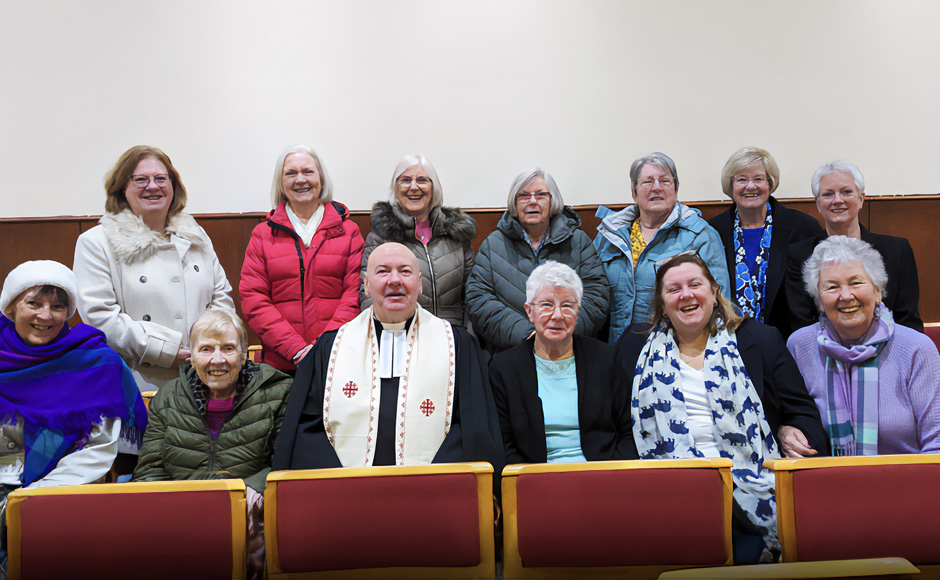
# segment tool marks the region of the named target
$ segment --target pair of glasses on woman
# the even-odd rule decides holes
[[[546,201],[551,198],[551,192],[544,192],[522,193],[517,194],[515,199],[517,203],[522,202],[526,203],[531,200],[538,202]]]
[[[160,188],[164,187],[170,184],[170,181],[168,175],[158,175],[153,177],[147,176],[132,176],[130,180],[132,184],[141,189],[148,187],[151,181]]]
[[[529,305],[535,310],[535,311],[538,316],[550,316],[555,312],[556,308],[559,309],[562,315],[567,318],[573,317],[577,312],[577,305],[569,302],[559,303],[548,301],[544,301]]]
[[[431,185],[431,180],[427,177],[420,176],[414,179],[414,180],[410,177],[402,177],[398,179],[399,185],[403,188],[410,188],[412,185],[412,183],[416,183],[418,187],[423,187]]]

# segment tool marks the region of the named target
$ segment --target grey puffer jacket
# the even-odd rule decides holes
[[[432,237],[426,248],[415,236],[415,219],[400,212],[387,202],[377,202],[373,207],[371,218],[371,230],[366,238],[362,261],[362,272],[365,273],[369,256],[376,247],[387,242],[398,242],[409,248],[417,257],[423,280],[422,294],[419,298],[420,305],[433,314],[454,324],[465,325],[464,289],[474,263],[474,255],[471,243],[476,234],[476,227],[473,219],[458,208],[440,207],[430,210]],[[360,294],[360,305],[363,310],[373,303],[361,287]]]
[[[483,241],[467,286],[469,317],[475,331],[491,350],[503,350],[522,343],[534,329],[525,312],[524,305],[526,298],[525,286],[529,275],[538,265],[550,259],[568,265],[576,271],[582,280],[584,288],[575,334],[592,337],[604,326],[608,312],[609,286],[605,272],[588,235],[579,229],[581,222],[580,218],[572,208],[565,206],[562,213],[551,219],[549,240],[542,246],[537,256],[525,239],[522,224],[507,212],[501,217],[496,230]]]
[[[191,366],[181,367],[180,377],[161,388],[150,403],[148,424],[133,480],[140,481],[199,479],[211,478],[224,471],[223,477],[243,478],[250,487],[263,492],[276,441],[286,411],[286,398],[292,383],[291,377],[265,364],[261,364],[258,371],[242,392],[215,438],[213,438],[205,416],[199,412],[189,381],[195,371]]]

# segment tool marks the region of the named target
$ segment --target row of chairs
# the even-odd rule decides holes
[[[940,574],[940,455],[919,455],[781,460],[767,462],[777,477],[778,522],[784,564],[732,567],[731,492],[731,462],[725,459],[655,460],[507,466],[502,476],[502,574],[503,578],[811,577]],[[423,466],[284,471],[270,473],[265,498],[266,569],[268,578],[496,578],[497,560],[491,466],[483,462]],[[246,575],[246,491],[241,479],[92,485],[13,491],[7,503],[9,568],[10,578],[242,578]]]

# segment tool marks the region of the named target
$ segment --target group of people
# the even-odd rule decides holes
[[[856,166],[840,161],[820,167],[811,187],[825,225],[774,200],[780,171],[768,152],[749,146],[730,156],[720,181],[734,205],[708,222],[677,199],[679,181],[674,161],[660,152],[635,160],[629,172],[634,203],[619,212],[600,207],[598,233],[592,242],[550,174],[538,168],[518,175],[510,189],[505,214],[474,255],[475,222],[461,210],[444,206],[440,178],[427,158],[407,155],[394,170],[386,201],[376,202],[365,241],[346,207],[332,199],[332,183],[317,152],[303,145],[284,150],[275,164],[271,212],[252,232],[238,286],[245,323],[235,314],[230,285],[206,233],[184,210],[187,192],[168,157],[157,148],[138,146],[124,153],[106,179],[106,214],[77,241],[73,273],[61,263],[26,262],[9,273],[0,295],[0,433],[0,502],[15,488],[90,483],[106,476],[118,451],[136,458],[133,480],[244,477],[254,518],[253,568],[261,570],[260,522],[266,473],[272,469],[489,461],[498,472],[505,463],[651,458],[726,457],[733,461],[736,562],[771,561],[778,555],[773,480],[762,461],[775,456],[940,452],[940,353],[922,331],[914,254],[905,239],[869,233],[857,223],[865,184]],[[261,339],[261,365],[249,360],[247,325]],[[158,390],[146,412],[139,391]],[[67,323],[76,308],[87,325]]]

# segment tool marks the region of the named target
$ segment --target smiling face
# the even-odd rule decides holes
[[[819,193],[816,199],[817,208],[827,225],[827,229],[831,231],[839,231],[844,224],[857,224],[858,214],[863,204],[864,198],[864,192],[860,192],[851,174],[846,172],[835,172],[822,177],[819,182]]]
[[[671,268],[663,275],[662,295],[663,303],[663,311],[680,337],[698,337],[704,332],[714,310],[717,298],[718,288],[711,285],[699,264],[686,262]]]
[[[820,269],[818,287],[820,299],[820,309],[832,324],[840,337],[845,340],[854,340],[863,336],[871,325],[876,307],[882,298],[881,292],[876,288],[861,262],[854,261],[847,264],[834,262],[824,263]]]
[[[36,286],[27,290],[15,303],[12,314],[15,329],[18,335],[27,343],[33,345],[43,345],[52,342],[61,331],[68,317],[68,300],[62,300],[53,293],[41,293],[42,286]]]
[[[637,180],[637,184],[634,196],[643,221],[662,223],[672,210],[677,200],[677,192],[674,179],[668,170],[652,164],[647,163],[641,170]]]
[[[406,247],[397,243],[385,243],[376,248],[369,257],[364,283],[365,293],[373,299],[373,314],[380,322],[387,323],[404,322],[414,314],[422,286],[421,274],[414,254]]]
[[[538,175],[528,182],[516,195],[515,201],[518,218],[524,229],[535,228],[543,228],[548,225],[550,218],[551,194],[544,179]]]
[[[426,170],[419,164],[409,168],[398,177],[397,184],[396,199],[401,209],[406,215],[416,218],[419,222],[427,220],[431,201],[433,184]]]
[[[577,294],[571,289],[551,284],[544,284],[535,294],[531,302],[524,305],[530,321],[534,324],[536,333],[536,340],[546,344],[561,345],[570,344],[577,322],[579,308]]]
[[[295,152],[288,155],[285,159],[282,171],[282,188],[290,206],[295,212],[306,213],[306,209],[311,208],[315,210],[318,205],[322,186],[319,170],[315,159],[306,152]]]
[[[233,324],[228,324],[222,327],[222,331],[199,335],[191,346],[192,350],[192,364],[199,378],[210,390],[210,399],[227,398],[233,394],[240,371],[246,360],[247,353],[241,351],[238,334]]]
[[[147,157],[139,162],[126,186],[124,193],[131,210],[136,215],[146,220],[149,216],[165,221],[170,206],[173,199],[173,183],[164,164],[154,157]],[[146,179],[146,185],[139,185],[136,181],[142,182]],[[157,182],[163,182],[162,186]]]
[[[746,168],[732,177],[732,197],[738,208],[755,209],[765,206],[770,195],[770,182],[762,162]]]

